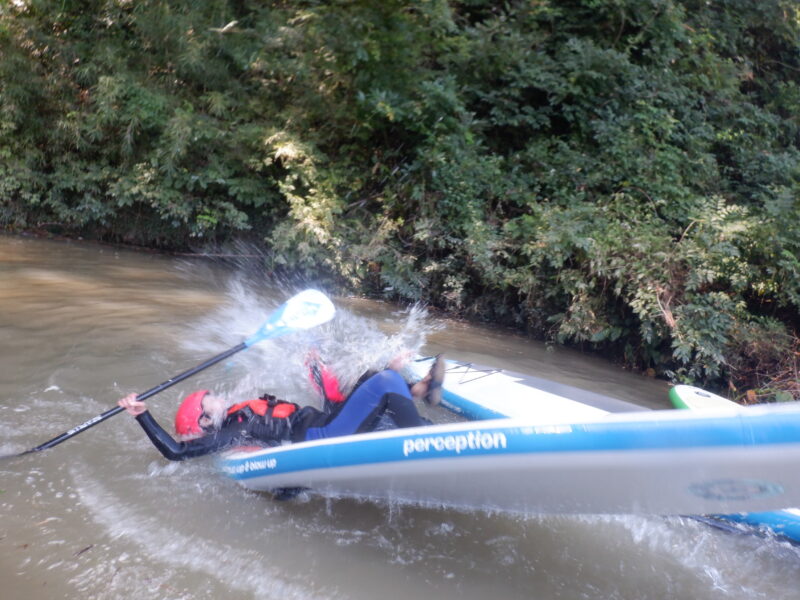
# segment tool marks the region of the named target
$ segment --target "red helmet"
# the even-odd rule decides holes
[[[185,397],[177,411],[175,417],[175,429],[178,434],[183,436],[201,434],[203,431],[198,422],[203,412],[201,401],[209,391],[207,390],[198,390]]]

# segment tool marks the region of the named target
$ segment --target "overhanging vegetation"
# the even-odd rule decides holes
[[[540,337],[606,348],[636,368],[650,367],[673,378],[768,391],[797,389],[797,334],[800,293],[800,7],[791,0],[636,0],[303,2],[118,0],[22,0],[0,6],[0,222],[8,228],[30,228],[45,223],[107,240],[176,249],[245,236],[269,249],[270,269],[286,268],[324,276],[360,292],[428,302],[458,314],[516,325]]]

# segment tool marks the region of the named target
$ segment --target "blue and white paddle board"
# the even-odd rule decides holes
[[[510,417],[552,421],[566,421],[598,416],[611,412],[631,412],[649,410],[635,404],[593,392],[541,378],[502,370],[478,366],[471,363],[448,360],[445,375],[442,398],[442,406],[463,417],[474,420]],[[434,358],[422,358],[411,363],[407,376],[410,380],[422,378],[430,369]]]
[[[724,515],[714,515],[710,518],[748,525],[760,529],[765,529],[800,544],[800,509],[794,508],[786,508],[781,510],[762,512],[755,512]],[[698,411],[704,411],[719,408],[738,408],[739,405],[727,399],[697,387],[685,385],[679,385],[672,388],[669,395],[671,401],[676,408],[683,408]]]
[[[800,504],[800,471],[795,468],[800,458],[800,405],[787,405],[715,410],[700,414],[690,411],[645,411],[614,413],[595,407],[581,408],[566,404],[575,413],[560,418],[542,409],[525,416],[360,434],[264,449],[232,451],[220,457],[221,470],[247,488],[272,491],[290,488],[307,488],[319,494],[530,513],[645,514],[713,514],[764,511]],[[446,398],[453,402],[459,389],[448,371],[445,381]],[[488,386],[482,393],[501,395]],[[465,378],[458,386],[470,385]]]

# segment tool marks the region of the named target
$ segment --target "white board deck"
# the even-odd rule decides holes
[[[377,432],[295,444],[256,451],[233,451],[221,456],[221,470],[250,489],[311,488],[315,493],[527,513],[591,513],[701,514],[764,511],[800,504],[800,404],[722,409],[698,414],[691,411],[654,411],[589,415],[579,419],[513,418]]]
[[[469,419],[478,420],[509,417],[540,420],[544,422],[577,420],[601,415],[611,412],[630,412],[647,410],[641,406],[571,386],[528,375],[477,366],[471,363],[448,360],[444,379],[442,405],[453,412]],[[409,368],[409,378],[421,378],[429,371],[433,358],[414,361]]]

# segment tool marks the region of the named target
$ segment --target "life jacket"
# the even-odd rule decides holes
[[[278,419],[287,418],[296,412],[300,408],[297,404],[278,399],[274,396],[266,394],[260,398],[248,400],[236,404],[230,407],[227,412],[228,418],[232,417],[238,412],[243,413],[235,419],[241,422],[247,419],[253,414],[266,418],[276,418]]]

